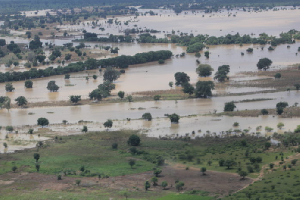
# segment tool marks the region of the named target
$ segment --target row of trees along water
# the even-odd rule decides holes
[[[39,69],[33,68],[28,71],[20,72],[6,72],[4,73],[0,72],[0,82],[19,81],[29,79],[39,78],[66,74],[73,72],[78,72],[80,71],[96,69],[100,67],[102,68],[111,67],[122,68],[126,68],[130,65],[140,64],[144,63],[149,62],[168,59],[172,57],[172,52],[168,50],[162,50],[158,51],[152,51],[145,53],[139,53],[133,56],[126,56],[124,55],[112,58],[105,59],[99,60],[93,59],[89,59],[84,62],[71,63],[64,67],[58,66],[57,68],[49,67],[45,69]]]

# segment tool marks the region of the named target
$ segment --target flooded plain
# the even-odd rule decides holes
[[[196,73],[197,64],[195,54],[186,54],[185,57],[174,58],[166,60],[165,64],[160,65],[156,62],[130,66],[126,71],[126,73],[121,75],[119,79],[115,81],[116,89],[111,93],[115,94],[120,90],[130,93],[142,91],[165,90],[169,88],[168,82],[174,81],[174,74],[177,72],[186,72],[190,77],[192,85],[201,80]],[[34,84],[32,89],[28,89],[24,88],[24,81],[16,82],[12,83],[16,89],[14,92],[4,92],[5,83],[0,83],[0,92],[14,99],[20,96],[24,96],[31,102],[68,100],[70,95],[82,95],[82,98],[87,98],[89,93],[101,83],[103,78],[103,73],[96,70],[75,73],[71,73],[71,79],[65,80],[63,75],[37,79],[33,79]],[[259,46],[254,46],[254,51],[250,54],[246,52],[244,56],[241,56],[241,52],[245,52],[247,48],[252,47],[254,45],[245,45],[241,47],[238,45],[219,45],[210,47],[210,58],[206,59],[203,55],[198,60],[203,64],[210,64],[214,69],[212,77],[220,65],[230,65],[230,76],[243,71],[257,71],[256,64],[260,58],[267,57],[273,61],[272,69],[279,69],[295,63],[299,62],[299,56],[295,54],[300,43],[298,42],[287,47],[287,45],[278,45],[274,51],[269,51],[265,47],[263,51]],[[185,47],[178,46],[174,44],[117,44],[120,49],[119,55],[133,55],[139,52],[144,52],[170,49],[174,55],[179,54],[185,51]],[[47,84],[50,80],[54,80],[60,88],[58,92],[50,92],[46,89]],[[271,88],[259,89],[247,88],[249,89],[238,89],[244,92],[266,90]],[[85,77],[94,75],[95,74],[99,77],[96,81],[90,77],[89,81],[85,81]],[[225,93],[232,93],[228,88]]]

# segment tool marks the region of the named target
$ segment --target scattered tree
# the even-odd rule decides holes
[[[16,99],[15,100],[17,103],[17,105],[22,107],[27,104],[27,101],[25,97],[24,96],[20,96]]]
[[[146,191],[150,188],[150,184],[149,181],[146,181],[144,185]]]
[[[190,81],[190,78],[186,73],[182,72],[176,72],[174,76],[176,81],[175,84],[176,86],[183,85],[181,84],[186,83]]]
[[[266,71],[271,66],[272,62],[270,59],[266,58],[259,59],[259,62],[257,63],[257,67],[258,69],[262,69]]]
[[[234,110],[236,107],[234,102],[232,101],[233,102],[229,102],[225,103],[224,111],[226,112],[230,112],[234,111]]]
[[[113,124],[113,121],[110,119],[109,119],[103,124],[105,128],[111,128]]]
[[[49,123],[48,119],[44,118],[38,118],[37,123],[37,125],[39,125],[43,127],[49,125]]]
[[[198,70],[196,70],[199,76],[206,77],[211,75],[213,70],[213,69],[210,65],[206,64],[200,64],[197,69]]]
[[[202,175],[206,175],[206,167],[202,167],[201,169]]]
[[[133,159],[130,159],[128,162],[128,163],[131,167],[132,169],[133,167],[136,163],[137,162]]]
[[[180,116],[174,113],[170,115],[169,114],[169,118],[171,122],[172,123],[178,123],[180,118]]]
[[[30,80],[26,80],[25,83],[25,87],[28,88],[32,88],[33,84],[34,83]]]
[[[79,102],[80,100],[81,102],[81,95],[72,95],[69,97],[71,102],[75,104]]]
[[[129,144],[127,145],[134,146],[139,146],[140,144],[140,137],[135,134],[134,134],[130,136],[127,142]]]
[[[212,96],[212,91],[215,87],[214,83],[211,81],[198,81],[196,84],[195,92],[195,96],[198,98],[206,98],[210,96]]]
[[[5,85],[5,89],[7,92],[11,92],[15,90],[15,89],[12,84],[13,83],[8,83]]]
[[[107,67],[103,76],[103,80],[105,81],[109,81],[112,82],[118,79],[120,75],[120,72],[116,70],[111,68],[112,67],[108,67],[108,69]]]
[[[142,116],[142,118],[148,121],[151,121],[152,120],[152,116],[151,113],[144,113]]]
[[[59,90],[59,86],[56,85],[55,81],[49,81],[47,87],[48,90],[52,92],[57,92],[55,91]]]
[[[88,130],[87,126],[83,126],[82,132],[85,132],[85,134]]]
[[[34,158],[36,161],[37,163],[40,158],[40,154],[38,153],[34,153]]]
[[[120,91],[119,90],[118,95],[122,100],[124,98],[125,94],[125,92],[124,91]]]

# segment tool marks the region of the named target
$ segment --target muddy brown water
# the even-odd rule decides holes
[[[192,54],[188,54],[184,57],[180,58],[174,58],[167,60],[165,64],[160,65],[156,62],[134,65],[127,69],[125,74],[122,74],[120,78],[115,82],[116,88],[112,93],[116,93],[121,90],[127,93],[142,91],[160,90],[169,89],[168,82],[174,81],[174,74],[177,72],[186,72],[191,78],[191,83],[195,83],[200,79],[196,72],[197,65],[195,56]],[[96,70],[92,71],[76,73],[71,74],[71,79],[66,81],[63,75],[59,76],[55,76],[33,80],[34,84],[33,89],[28,89],[24,88],[24,81],[12,83],[16,89],[14,92],[5,92],[5,83],[0,83],[0,89],[1,95],[8,95],[12,100],[20,96],[25,96],[31,102],[67,100],[70,95],[80,95],[84,98],[103,81],[102,73]],[[239,54],[245,50],[253,45],[245,45],[241,47],[238,45],[223,45],[210,47],[211,54],[210,59],[206,59],[203,54],[199,60],[202,64],[210,64],[214,69],[213,76],[217,69],[221,65],[226,64],[230,65],[231,69],[230,75],[243,71],[257,71],[256,64],[260,58],[267,57],[274,61],[271,69],[285,68],[287,65],[299,62],[299,56],[294,55],[300,43],[293,44],[288,50],[287,45],[279,45],[275,51],[270,52],[266,48],[263,50],[255,48],[253,53],[242,56]],[[120,44],[120,51],[119,55],[133,55],[139,52],[146,52],[152,50],[170,49],[175,55],[184,51],[185,47],[177,46],[173,44]],[[46,88],[47,84],[50,80],[54,80],[60,88],[59,92],[54,93],[48,92]],[[268,90],[271,88],[249,88],[247,89],[239,89],[243,92]],[[99,76],[95,82],[91,77],[88,82],[84,79],[88,74],[91,75],[95,74]],[[227,89],[226,92],[235,92],[231,89]]]

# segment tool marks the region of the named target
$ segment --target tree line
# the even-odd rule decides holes
[[[71,63],[64,67],[58,66],[57,68],[49,67],[45,69],[40,69],[32,68],[28,71],[20,72],[6,72],[4,73],[0,72],[0,82],[20,81],[30,79],[47,77],[56,75],[60,75],[67,74],[73,72],[80,72],[80,71],[96,69],[100,67],[102,68],[111,67],[122,68],[126,68],[130,65],[140,64],[148,62],[157,61],[161,59],[165,60],[171,58],[172,52],[168,50],[163,50],[159,51],[152,51],[144,53],[139,53],[133,56],[126,56],[124,55],[106,59],[99,60],[93,59],[89,59],[84,62]]]

